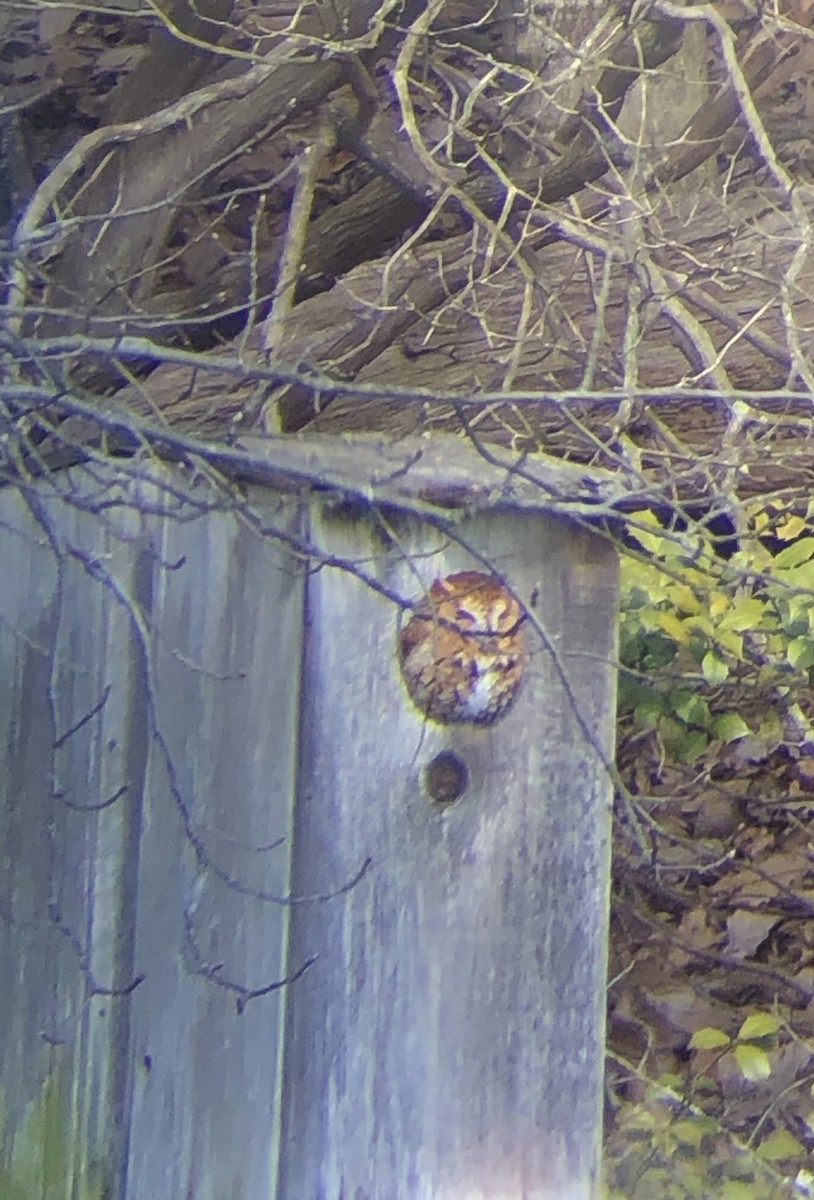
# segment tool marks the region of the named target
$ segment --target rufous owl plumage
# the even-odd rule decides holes
[[[524,610],[499,578],[475,571],[466,571],[436,579],[414,609],[412,617],[399,633],[400,666],[410,696],[419,709],[429,717],[443,723],[491,724],[506,712],[516,697],[529,657],[523,629]]]

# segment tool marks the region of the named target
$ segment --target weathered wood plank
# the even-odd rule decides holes
[[[251,998],[250,993],[284,979],[288,910],[259,894],[287,895],[298,711],[303,579],[303,567],[270,540],[257,536],[226,512],[187,524],[167,520],[161,528],[160,558],[169,568],[156,571],[149,685],[155,724],[146,783],[137,908],[137,962],[146,977],[132,997],[130,1137],[126,1197],[131,1200],[189,1196],[199,1200],[247,1200],[267,1194],[276,1156],[281,991]],[[269,525],[292,531],[301,521],[295,505],[268,494],[251,498]]]
[[[524,690],[510,714],[492,728],[427,724],[406,698],[396,662],[393,606],[347,574],[322,570],[309,578],[302,734],[292,882],[298,894],[323,892],[352,877],[369,856],[372,864],[363,879],[344,897],[296,905],[292,915],[291,952],[319,952],[318,962],[287,994],[286,1056],[279,1196],[307,1200],[375,1200],[409,1195],[413,1200],[587,1200],[598,1195],[609,847],[610,784],[604,763],[611,755],[614,712],[616,563],[610,545],[568,523],[518,514],[479,518],[462,526],[471,545],[488,558],[539,616],[546,642],[538,638]],[[322,541],[401,594],[416,595],[417,581],[474,565],[469,554],[401,521],[389,546],[339,512],[320,526]],[[470,788],[456,804],[439,810],[422,792],[422,772],[446,748],[466,762]]]
[[[7,1089],[0,1093],[0,1191],[29,1196],[150,1200],[165,1196],[252,1198],[267,1193],[275,1159],[281,1009],[279,991],[252,999],[249,993],[283,978],[287,909],[251,893],[288,891],[288,844],[267,848],[289,832],[295,760],[303,580],[301,566],[269,538],[259,538],[229,514],[200,512],[179,500],[174,472],[155,471],[156,486],[120,487],[97,468],[74,472],[75,498],[94,493],[99,511],[82,513],[49,495],[53,485],[44,481],[34,495],[62,559],[10,489],[0,497],[0,561],[14,566],[0,573],[0,668],[11,686],[1,690],[0,733],[7,748],[0,778],[0,850],[4,867],[0,906],[0,949],[7,967],[0,978],[0,1064]],[[296,504],[265,495],[254,504],[270,526],[292,530],[299,522]],[[138,507],[105,509],[115,499]]]
[[[0,671],[5,683],[0,700],[0,743],[5,746],[0,782],[0,853],[3,857],[0,954],[6,967],[0,980],[0,1072],[5,1125],[0,1143],[0,1192],[43,1197],[116,1195],[125,1157],[126,1127],[121,1118],[127,1087],[127,998],[108,993],[127,989],[133,980],[134,917],[131,902],[142,788],[136,767],[146,754],[141,681],[129,634],[129,619],[104,585],[90,578],[87,568],[96,562],[124,593],[139,599],[139,549],[117,537],[104,517],[77,511],[47,485],[31,496],[31,509],[11,491],[0,497]],[[132,538],[139,522],[125,513],[117,521]],[[70,493],[70,476],[64,476],[61,488]]]
[[[266,472],[263,482],[282,489],[306,483],[313,488],[417,510],[423,505],[428,512],[532,511],[593,518],[617,508],[640,506],[645,502],[639,493],[634,499],[618,475],[568,463],[540,454],[532,455],[496,447],[478,447],[469,440],[450,435],[391,439],[360,434],[351,437],[321,436],[245,439],[245,447],[256,455],[257,472]]]

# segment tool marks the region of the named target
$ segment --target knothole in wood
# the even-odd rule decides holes
[[[445,750],[436,755],[424,769],[423,776],[424,787],[429,799],[438,805],[446,806],[456,802],[464,793],[468,785],[468,772],[465,762],[453,751]]]

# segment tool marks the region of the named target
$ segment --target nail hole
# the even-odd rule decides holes
[[[458,755],[450,751],[442,751],[424,768],[424,785],[430,799],[440,805],[450,805],[459,799],[465,791],[468,784],[468,773],[465,763]]]

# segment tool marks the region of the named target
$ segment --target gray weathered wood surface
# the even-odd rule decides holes
[[[369,872],[342,904],[298,905],[292,913],[292,941],[319,954],[316,964],[287,995],[286,1062],[280,1197],[441,1200],[586,1200],[597,1195],[604,1026],[610,787],[603,761],[611,755],[614,700],[616,566],[611,548],[593,535],[541,517],[508,515],[477,519],[465,528],[470,544],[501,570],[528,603],[539,592],[535,613],[550,645],[534,640],[532,666],[514,709],[490,728],[430,726],[406,701],[394,657],[395,618],[367,588],[326,571],[311,580],[293,879],[295,893],[349,877],[370,857]],[[437,575],[472,565],[472,558],[419,526],[397,525],[397,544],[376,556],[380,582],[407,594]],[[443,748],[456,752],[469,768],[469,791],[443,812],[422,794],[422,770]],[[337,517],[321,524],[321,538],[350,559],[368,561],[374,550],[365,526]]]
[[[280,991],[236,1009],[236,995],[217,980],[253,989],[283,978],[287,908],[241,893],[213,874],[212,864],[245,887],[285,895],[288,889],[288,845],[264,848],[289,832],[292,805],[304,571],[274,546],[223,514],[138,517],[132,510],[104,521],[45,497],[41,508],[66,552],[60,562],[16,493],[0,493],[0,650],[3,769],[0,773],[0,950],[4,967],[0,981],[0,1111],[6,1120],[0,1155],[0,1195],[43,1197],[216,1200],[267,1195],[276,1159]],[[300,517],[269,494],[265,515],[286,527]],[[146,648],[116,590],[140,613]],[[101,578],[93,578],[70,550],[88,554]],[[191,846],[189,830],[212,863],[203,865]],[[127,995],[109,996],[104,989],[127,989],[142,979]],[[143,502],[161,502],[159,492],[145,490]],[[179,810],[179,799],[187,806],[189,832]]]
[[[30,496],[0,491],[0,855],[0,1123],[0,1194],[71,1199],[318,1200],[593,1200],[597,1193],[604,1013],[610,783],[604,764],[612,753],[617,569],[612,548],[593,533],[497,494],[445,532],[403,511],[409,489],[386,511],[254,488],[248,499],[267,530],[302,536],[316,552],[311,560],[211,505],[172,468],[150,468],[155,482],[121,485],[96,465],[44,481]],[[397,607],[348,571],[320,566],[320,552],[342,558],[400,597],[413,598],[438,574],[487,563],[507,577],[539,625],[524,689],[509,716],[489,729],[427,724],[406,698],[396,658]],[[444,810],[423,793],[422,772],[442,749],[453,749],[469,768],[469,790]],[[251,997],[314,957],[313,966],[287,988]],[[73,500],[93,490],[93,513],[59,496],[74,487]],[[370,859],[358,884],[339,892]]]

